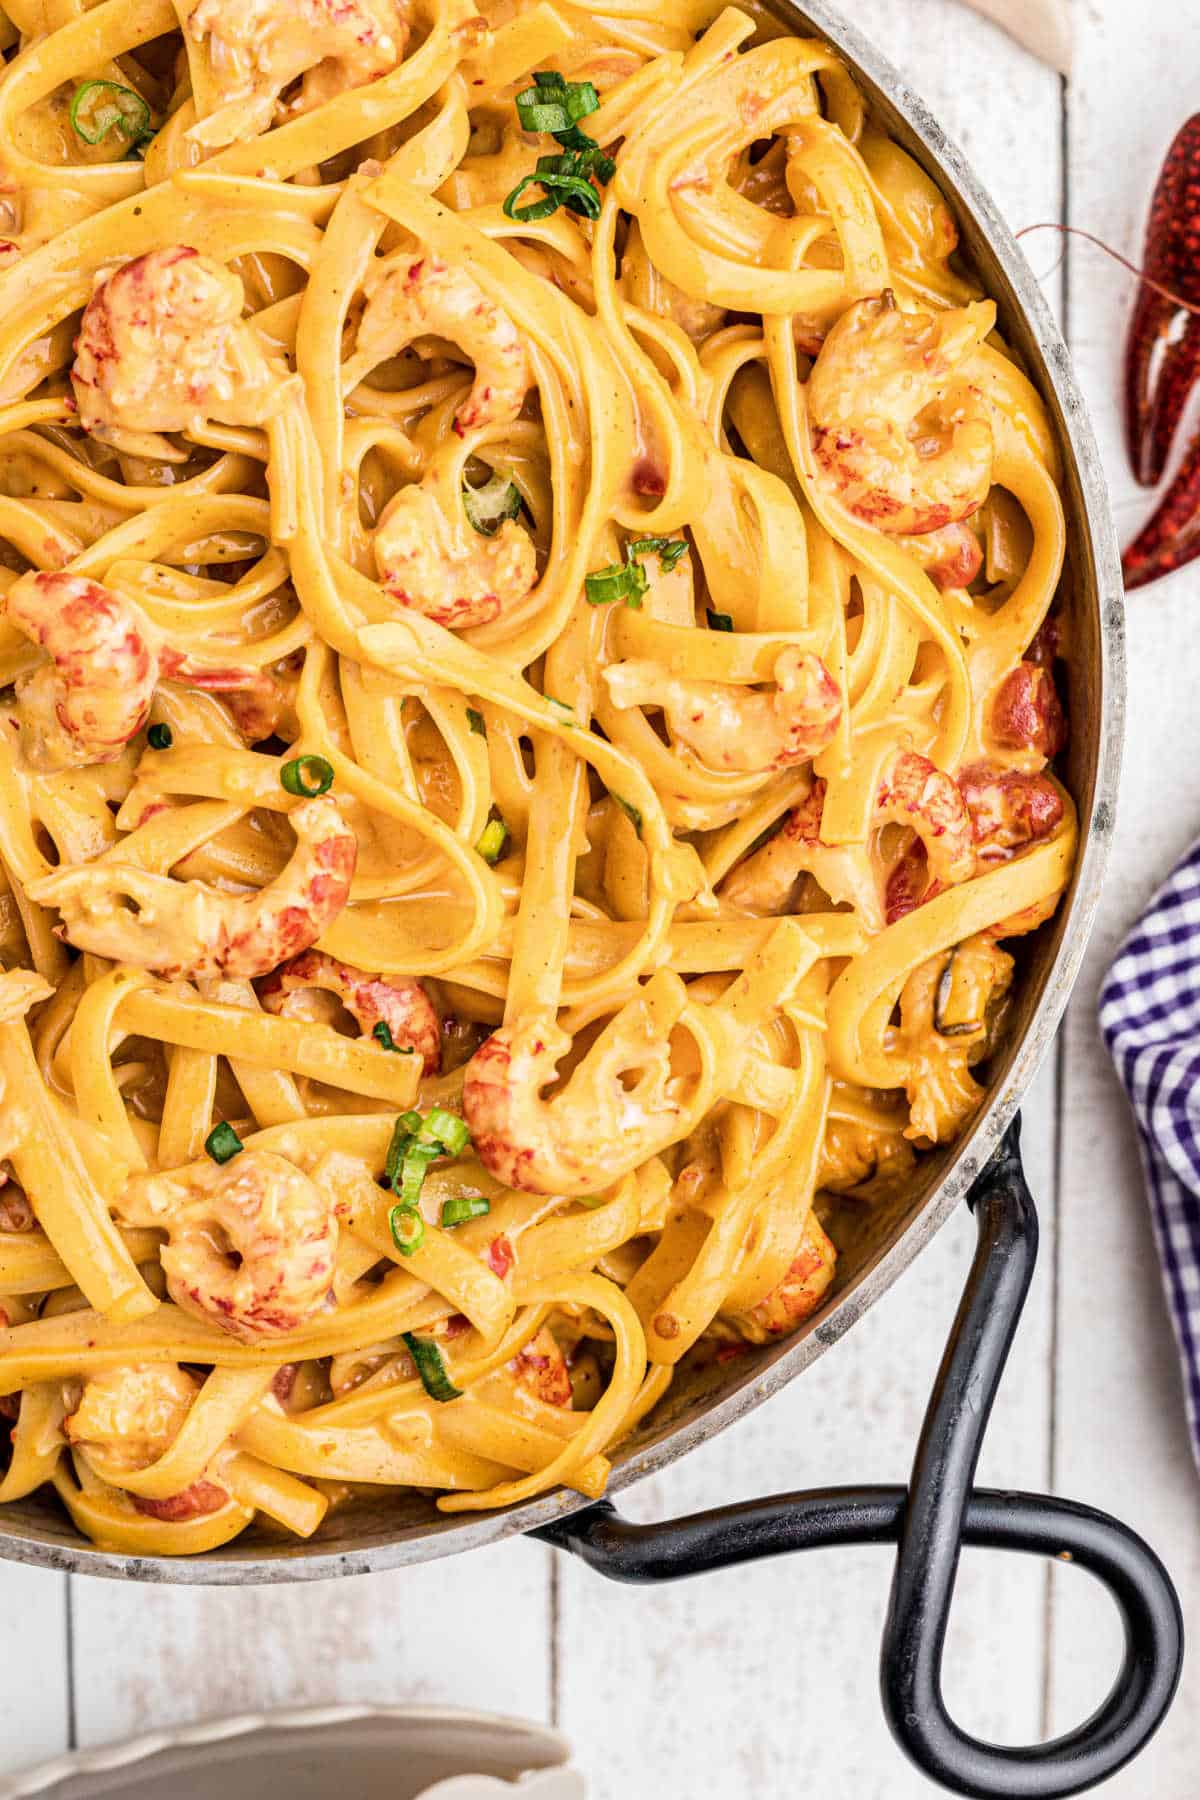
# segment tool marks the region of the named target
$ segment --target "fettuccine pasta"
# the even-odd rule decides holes
[[[432,1491],[445,1511],[503,1507],[562,1485],[599,1497],[613,1451],[689,1366],[751,1354],[814,1314],[836,1276],[832,1197],[870,1205],[970,1122],[1013,978],[1007,941],[1048,919],[1072,873],[1076,814],[1050,766],[1066,739],[1053,665],[1067,650],[1056,600],[1066,541],[1055,440],[1041,401],[1007,350],[936,187],[875,122],[837,55],[760,14],[693,0],[487,0],[4,0],[0,130],[0,1441],[0,1504],[49,1488],[97,1545],[147,1555],[212,1551],[254,1523],[309,1538],[330,1510],[383,1487]]]

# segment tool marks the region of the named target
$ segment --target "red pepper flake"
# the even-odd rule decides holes
[[[634,467],[632,481],[634,492],[640,495],[650,497],[661,497],[666,491],[666,475],[651,459],[643,457]]]
[[[505,1235],[499,1235],[491,1241],[487,1255],[488,1264],[499,1279],[505,1279],[510,1272],[515,1262],[515,1254],[510,1241]]]

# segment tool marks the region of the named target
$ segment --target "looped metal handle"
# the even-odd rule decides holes
[[[972,1484],[983,1438],[1032,1275],[1039,1241],[1036,1211],[1022,1170],[1015,1122],[971,1194],[979,1236],[972,1270],[927,1411],[913,1466],[882,1646],[881,1677],[884,1706],[893,1734],[923,1771],[959,1794],[1051,1799],[1081,1792],[1110,1776],[1139,1751],[1161,1722],[1174,1696],[1182,1666],[1183,1630],[1178,1597],[1160,1560],[1136,1534],[1103,1513],[1054,1498],[972,1492]],[[941,1663],[962,1542],[1067,1557],[1101,1579],[1120,1610],[1126,1643],[1122,1667],[1106,1700],[1090,1719],[1054,1742],[1028,1747],[997,1747],[971,1737],[948,1716],[941,1691]]]
[[[983,1436],[1031,1279],[1037,1251],[1037,1215],[1021,1168],[1015,1124],[971,1193],[978,1231],[977,1250],[918,1443],[910,1486],[823,1490],[779,1496],[644,1527],[622,1519],[608,1503],[596,1504],[535,1534],[577,1555],[608,1578],[637,1583],[675,1579],[770,1555],[854,1543],[899,1544],[881,1656],[882,1697],[889,1725],[904,1750],[923,1772],[956,1793],[988,1800],[1052,1800],[1093,1787],[1135,1756],[1157,1728],[1173,1699],[1182,1666],[1183,1630],[1178,1598],[1161,1561],[1136,1533],[1104,1514],[1057,1498],[971,1489]],[[1109,1698],[1088,1721],[1055,1742],[1027,1747],[996,1747],[970,1737],[948,1717],[941,1692],[941,1663],[960,1550],[963,1544],[1049,1555],[1072,1560],[1098,1577],[1111,1592],[1124,1622],[1126,1656]]]

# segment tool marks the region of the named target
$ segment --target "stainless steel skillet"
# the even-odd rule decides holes
[[[1164,1716],[1177,1682],[1183,1647],[1178,1602],[1162,1566],[1141,1539],[1100,1513],[1049,1499],[971,1490],[981,1439],[1036,1257],[1037,1223],[1016,1151],[1016,1107],[1053,1037],[1078,969],[1094,915],[1113,825],[1124,710],[1123,600],[1119,560],[1099,458],[1064,344],[1011,234],[959,154],[897,72],[849,25],[818,0],[769,0],[777,15],[799,33],[823,35],[842,53],[889,132],[930,172],[956,213],[967,251],[1000,308],[1002,328],[1044,396],[1060,436],[1065,464],[1072,628],[1070,785],[1080,807],[1082,855],[1067,904],[1029,947],[1007,1048],[997,1062],[990,1100],[963,1141],[926,1162],[915,1192],[867,1218],[849,1211],[833,1226],[841,1253],[836,1291],[796,1337],[710,1375],[681,1384],[617,1456],[612,1493],[665,1466],[751,1409],[808,1366],[876,1301],[964,1198],[978,1218],[979,1246],[926,1420],[909,1486],[783,1496],[643,1529],[563,1491],[506,1512],[468,1519],[444,1517],[421,1497],[389,1498],[339,1515],[311,1542],[296,1546],[248,1533],[226,1549],[193,1561],[106,1554],[82,1543],[52,1501],[37,1499],[0,1510],[0,1556],[69,1571],[173,1583],[249,1584],[363,1573],[455,1553],[532,1530],[619,1580],[663,1580],[781,1551],[863,1541],[899,1543],[882,1664],[884,1709],[900,1742],[924,1771],[956,1792],[984,1796],[1051,1796],[1083,1791],[1136,1754]],[[970,1740],[950,1721],[940,1700],[939,1663],[960,1545],[964,1542],[1072,1557],[1106,1581],[1126,1621],[1126,1660],[1110,1697],[1087,1724],[1055,1745],[1003,1750]]]

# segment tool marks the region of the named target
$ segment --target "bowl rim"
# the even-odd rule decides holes
[[[110,1744],[68,1751],[10,1776],[0,1776],[0,1800],[33,1800],[68,1779],[130,1770],[164,1752],[208,1748],[278,1731],[325,1731],[345,1725],[369,1723],[421,1728],[472,1730],[511,1741],[514,1756],[523,1745],[537,1744],[541,1755],[556,1760],[540,1762],[538,1769],[570,1767],[571,1745],[554,1727],[534,1720],[458,1707],[415,1704],[348,1703],[319,1707],[281,1708],[209,1718],[164,1728]],[[523,1780],[522,1776],[511,1790],[519,1797]]]

